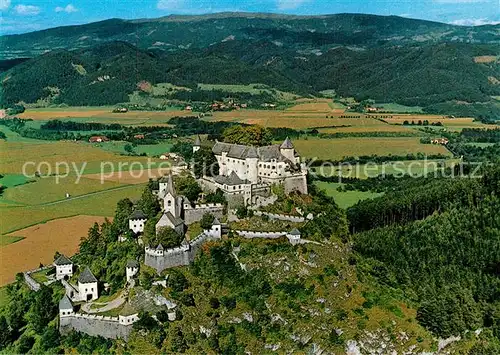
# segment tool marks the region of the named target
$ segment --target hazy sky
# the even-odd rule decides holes
[[[368,13],[386,15],[396,15],[464,25],[477,25],[491,23],[500,23],[500,0],[310,0],[254,0],[248,1],[226,0],[40,0],[0,0],[0,26],[2,34],[19,33],[69,24],[79,24],[111,18],[132,18],[159,17],[171,14],[195,14],[226,11],[242,11],[296,14],[328,14],[344,12]]]

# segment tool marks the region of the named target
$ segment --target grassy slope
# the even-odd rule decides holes
[[[281,241],[273,242],[257,240],[259,241],[241,241],[239,256],[240,262],[246,265],[247,270],[257,268],[266,274],[273,289],[272,294],[266,301],[266,309],[259,311],[238,299],[235,310],[227,310],[222,306],[216,312],[220,315],[216,322],[223,327],[234,326],[238,343],[244,344],[245,350],[254,353],[260,353],[266,344],[280,344],[280,352],[286,352],[300,346],[290,336],[311,337],[304,349],[308,349],[313,342],[323,349],[333,350],[337,353],[343,353],[347,339],[367,339],[367,332],[374,333],[378,329],[382,329],[382,334],[397,338],[397,334],[402,331],[409,335],[409,341],[393,341],[394,349],[400,352],[415,344],[418,350],[429,349],[432,339],[426,331],[419,326],[415,320],[416,312],[398,299],[398,297],[372,286],[369,280],[359,281],[355,267],[348,265],[347,258],[349,252],[343,244],[337,241],[329,242],[327,246],[308,245],[304,247],[293,247]],[[194,294],[196,307],[180,306],[184,318],[174,324],[181,328],[186,337],[193,332],[197,333],[200,326],[214,330],[212,316],[214,311],[209,304],[210,297],[218,298],[232,294],[230,289],[211,284],[202,278],[193,276],[187,268],[179,268],[187,276],[190,286],[186,292]],[[302,281],[307,289],[313,289],[311,294],[302,289],[295,295],[285,293],[276,288],[277,283]],[[271,323],[276,324],[274,330],[268,328],[258,335],[252,332],[251,324],[260,323],[262,318],[259,314],[282,318]],[[158,353],[158,350],[145,344],[140,336],[133,335],[129,344],[132,349],[140,349]],[[209,342],[198,335],[196,344],[190,344],[190,352],[202,352],[209,351]],[[336,344],[329,341],[330,333],[335,329],[341,329],[343,333],[340,343]],[[245,312],[253,317],[253,321],[249,323],[244,320]],[[168,338],[164,345],[168,352],[170,344]],[[374,302],[366,303],[367,298],[378,300]],[[168,288],[164,293],[168,297],[169,293]],[[325,266],[331,271],[325,272]]]

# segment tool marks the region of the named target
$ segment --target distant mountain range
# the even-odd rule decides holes
[[[500,43],[500,25],[490,25],[474,27],[466,27],[393,16],[381,16],[361,14],[344,14],[313,16],[302,16],[248,13],[221,13],[199,16],[170,16],[153,19],[129,20],[113,19],[82,25],[60,27],[18,35],[0,36],[0,54],[3,59],[19,57],[30,57],[41,54],[48,50],[84,48],[109,41],[125,41],[133,44],[142,49],[152,49],[175,50],[193,48],[203,48],[228,40],[268,40],[284,46],[307,50],[341,45],[365,48],[386,45],[416,44],[441,42]]]
[[[61,27],[19,35],[0,36],[1,54],[5,60],[1,64],[3,86],[2,105],[8,105],[19,101],[33,102],[57,91],[59,102],[71,104],[110,104],[125,101],[141,80],[153,83],[164,82],[192,86],[198,83],[231,84],[261,83],[280,89],[306,95],[333,88],[341,95],[427,107],[430,113],[455,107],[452,112],[495,118],[500,117],[499,103],[493,97],[500,96],[500,70],[498,52],[500,25],[465,27],[392,16],[387,17],[361,14],[345,14],[318,16],[297,16],[239,13],[222,13],[202,16],[170,16],[157,19],[129,20],[114,19],[84,25]],[[109,80],[97,80],[105,75]],[[22,57],[34,58],[23,62]]]

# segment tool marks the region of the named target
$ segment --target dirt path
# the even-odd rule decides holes
[[[82,305],[82,309],[87,313],[93,314],[94,313],[101,313],[106,312],[119,307],[120,306],[125,302],[126,298],[125,294],[126,290],[122,291],[118,297],[107,303],[102,303],[92,302],[86,303]],[[103,307],[99,308],[91,308],[92,303],[93,304],[98,305],[103,305]]]

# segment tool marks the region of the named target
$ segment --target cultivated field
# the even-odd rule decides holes
[[[380,164],[365,164],[349,165],[345,164],[331,165],[327,165],[320,167],[311,167],[310,172],[319,176],[334,177],[339,177],[340,182],[344,177],[364,179],[371,177],[375,177],[379,175],[404,175],[420,176],[434,174],[434,172],[444,168],[452,167],[460,162],[460,159],[447,159],[445,160],[415,160],[391,161]]]
[[[81,238],[86,236],[88,228],[92,226],[94,222],[103,223],[104,217],[88,216],[81,215],[73,217],[54,220],[23,229],[12,233],[12,236],[23,237],[24,239],[11,244],[0,247],[0,287],[14,280],[16,273],[37,268],[40,263],[47,264],[51,263],[55,252],[58,251],[70,256],[77,252]]]
[[[63,178],[59,178],[52,176],[34,179],[34,181],[26,184],[20,185],[6,189],[0,198],[0,201],[5,201],[11,203],[26,205],[37,205],[65,199],[66,192],[73,197],[80,196],[95,192],[117,188],[123,186],[116,182],[105,181],[101,184],[90,178],[83,177],[78,180],[77,175],[70,175]]]
[[[477,121],[475,121],[471,118],[448,118],[441,116],[431,115],[427,116],[415,115],[393,115],[393,118],[383,118],[386,122],[392,125],[403,125],[404,121],[414,122],[416,124],[420,121],[428,120],[430,124],[440,122],[446,129],[454,131],[460,131],[465,128],[475,128],[492,129],[499,128],[500,126],[498,125],[485,124]],[[423,127],[416,125],[415,126],[406,126],[407,128],[416,127]]]
[[[322,129],[317,130],[321,133],[327,133],[331,134],[336,133],[374,133],[378,132],[391,133],[393,132],[398,133],[405,133],[409,135],[413,134],[418,136],[420,133],[405,126],[399,125],[392,125],[383,123],[378,120],[367,118],[364,119],[357,119],[351,127],[322,128]]]
[[[169,173],[170,169],[168,168],[161,168],[157,169],[152,169],[129,171],[122,171],[106,174],[97,173],[95,174],[89,174],[83,175],[84,178],[90,180],[95,180],[104,181],[105,184],[113,182],[121,184],[139,184],[148,182],[150,178],[157,178],[165,175]]]
[[[107,216],[113,216],[116,208],[116,204],[120,199],[127,198],[134,200],[139,198],[144,188],[144,184],[124,185],[118,188],[109,190],[99,191],[89,194],[37,205],[19,206],[0,205],[0,240],[4,234],[8,234],[23,228],[58,218],[80,215]]]
[[[77,169],[86,172],[100,172],[101,162],[112,162],[117,170],[122,162],[121,169],[128,169],[128,166],[124,163],[139,162],[146,166],[149,161],[147,157],[123,156],[117,155],[111,152],[104,151],[98,147],[107,144],[105,143],[92,145],[84,142],[66,142],[62,141],[56,142],[42,141],[34,140],[30,142],[0,141],[0,174],[19,174],[23,172],[23,165],[27,162],[34,162],[26,167],[26,172],[31,175],[37,170],[43,175],[49,173],[54,173],[57,163],[66,162],[70,164],[70,168],[73,169],[73,162]],[[65,166],[61,163],[60,168],[60,173],[66,172]],[[40,162],[45,163],[37,169]],[[153,162],[161,162],[158,160],[153,160]]]
[[[109,124],[114,123],[118,123],[128,125],[166,125],[168,120],[172,117],[179,116],[188,116],[197,115],[189,111],[175,109],[163,111],[131,111],[124,113],[112,113],[113,107],[73,107],[69,108],[44,108],[28,109],[17,117],[44,121],[56,119],[63,119],[84,122],[97,122]]]
[[[347,208],[352,206],[358,202],[362,200],[373,198],[383,195],[379,193],[356,191],[352,191],[340,192],[336,189],[344,184],[338,183],[333,183],[316,181],[315,185],[322,190],[326,190],[325,191],[327,195],[333,197],[337,205],[342,208]]]
[[[421,144],[419,138],[405,137],[394,137],[388,138],[370,137],[352,138],[326,139],[321,139],[293,140],[296,150],[304,157],[323,159],[329,159],[338,160],[348,156],[378,155],[382,156],[391,155],[404,155],[412,153],[437,154],[452,155],[445,147],[439,145]]]

